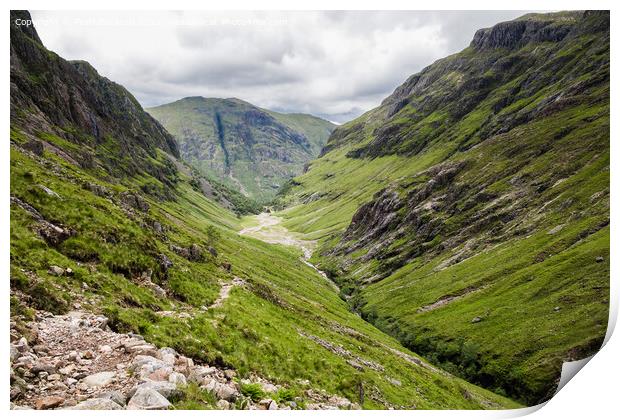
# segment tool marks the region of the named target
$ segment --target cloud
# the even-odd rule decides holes
[[[125,86],[146,107],[162,104],[188,96],[237,97],[263,107],[285,112],[307,112],[340,122],[351,119],[376,106],[409,76],[440,58],[459,51],[468,45],[476,30],[527,13],[522,11],[389,11],[383,12],[361,11],[287,12],[268,11],[254,12],[232,12],[210,11],[190,12],[32,11],[40,36],[47,47],[65,58],[87,60],[103,75]]]

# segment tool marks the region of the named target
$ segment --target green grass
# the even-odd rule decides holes
[[[161,346],[169,346],[197,360],[224,367],[234,367],[243,378],[255,373],[280,384],[287,390],[272,397],[283,401],[300,394],[299,379],[308,379],[311,387],[342,395],[357,402],[360,383],[366,391],[365,408],[405,407],[410,408],[488,408],[519,407],[515,403],[457,378],[415,365],[385,350],[385,346],[409,353],[395,340],[352,313],[327,282],[313,270],[300,262],[298,251],[237,235],[241,224],[237,216],[206,198],[189,185],[189,179],[182,174],[175,192],[176,200],[160,201],[144,195],[150,205],[149,213],[125,212],[119,204],[118,195],[128,187],[105,183],[96,176],[53,155],[37,161],[12,146],[11,155],[11,194],[36,208],[47,221],[72,229],[74,235],[57,246],[47,245],[36,233],[36,221],[25,211],[14,204],[11,208],[11,287],[28,297],[31,307],[62,313],[79,302],[85,310],[106,314],[116,331],[132,331]],[[384,372],[367,368],[359,372],[344,359],[299,333],[319,337],[344,348],[352,355],[384,365]],[[171,243],[186,247],[193,243],[217,248],[217,258],[207,254],[202,262],[188,261],[168,250]],[[204,311],[199,308],[213,303],[222,282],[231,280],[234,275],[244,279],[247,286],[234,288],[223,306]],[[210,397],[195,389],[182,401],[175,403],[175,408],[210,408],[214,404]],[[160,297],[137,280],[146,272],[167,291],[167,297]],[[57,277],[48,274],[50,264],[73,268],[74,275]],[[83,186],[95,182],[110,191],[111,199],[97,196]],[[158,256],[164,252],[175,264],[166,275],[159,266]],[[157,314],[162,310],[177,310],[191,313],[189,320]],[[30,311],[23,303],[13,302],[13,314]],[[156,234],[152,227],[155,220],[163,226],[163,234]],[[48,196],[38,184],[51,188],[59,197]],[[387,378],[397,379],[403,386],[394,386]],[[232,264],[231,273],[224,268],[225,263]]]
[[[337,129],[327,145],[327,153],[311,163],[309,171],[291,181],[278,199],[283,225],[305,238],[318,240],[318,250],[312,261],[335,279],[352,308],[375,325],[446,370],[499,393],[532,405],[552,396],[563,361],[589,356],[599,348],[606,331],[609,299],[609,38],[605,32],[587,32],[585,23],[563,43],[528,44],[521,49],[476,51],[471,48],[437,62],[424,72],[432,82],[393,116],[386,117],[390,102]],[[379,200],[382,190],[394,191],[405,204],[394,213],[392,225],[376,237],[366,238],[370,227],[389,215],[383,213],[366,222],[369,226],[352,229],[346,241],[342,236],[361,205]],[[454,179],[431,190],[417,202],[410,199],[433,178],[426,170],[438,164],[465,163]],[[528,65],[519,71],[495,71],[486,64],[509,58]],[[452,94],[465,82],[484,78],[485,82],[455,98]],[[421,308],[443,299],[464,296],[432,310],[417,312]],[[561,93],[563,99],[544,113],[536,110]],[[440,208],[412,214],[417,206],[434,202]],[[384,127],[398,127],[392,135],[378,141]],[[483,91],[462,116],[457,111]],[[449,66],[452,60],[459,60],[458,71]],[[369,251],[377,251],[375,258],[364,258]]]

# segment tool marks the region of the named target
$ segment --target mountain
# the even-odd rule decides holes
[[[278,199],[285,226],[321,243],[313,261],[340,285],[342,297],[364,318],[446,370],[493,390],[531,405],[547,399],[554,393],[563,362],[591,356],[601,345],[607,326],[609,299],[609,11],[532,14],[477,31],[468,49],[437,61],[409,78],[376,108],[334,130],[319,159],[311,162],[307,172],[289,182]]]
[[[306,261],[299,249],[270,243],[239,234],[247,218],[240,219],[230,205],[228,192],[195,175],[194,170],[178,160],[179,150],[172,136],[150,117],[124,88],[104,78],[84,62],[68,62],[44,47],[33,26],[16,25],[18,19],[30,21],[29,12],[11,11],[10,256],[10,407],[101,409],[137,408],[220,409],[448,408],[479,409],[517,408],[520,404],[447,373],[400,345],[396,340],[354,314],[339,297],[332,283]]]
[[[228,99],[189,97],[172,103],[148,109],[151,114],[170,132],[174,135],[179,143],[181,156],[201,171],[204,175],[218,180],[233,188],[237,188],[246,196],[264,202],[272,198],[284,182],[301,173],[305,163],[317,156],[334,127],[332,123],[310,115],[302,114],[284,114],[262,109],[238,99]]]
[[[99,75],[95,69],[85,61],[67,61],[42,47],[35,29],[11,30],[11,124],[22,128],[25,136],[29,137],[28,148],[43,151],[42,142],[46,143],[46,150],[60,148],[72,163],[86,169],[102,169],[116,176],[131,176],[143,173],[150,178],[151,186],[163,193],[161,186],[172,187],[176,182],[176,171],[174,165],[169,164],[164,154],[179,158],[178,147],[172,136],[156,121],[145,112],[133,96],[121,86]],[[29,138],[38,134],[41,139]],[[17,12],[14,16],[25,16]]]

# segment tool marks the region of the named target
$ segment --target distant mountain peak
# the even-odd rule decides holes
[[[208,176],[213,177],[251,197],[261,200],[270,200],[287,180],[301,173],[306,163],[317,156],[334,127],[332,123],[307,114],[285,114],[258,107],[239,98],[208,98],[193,95],[171,103],[148,109],[176,138],[180,145],[181,155]]]

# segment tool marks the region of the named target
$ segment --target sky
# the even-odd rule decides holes
[[[292,12],[260,11],[256,12],[186,11],[113,12],[109,11],[31,11],[39,35],[46,47],[66,59],[87,60],[104,76],[126,87],[145,108],[167,103],[189,96],[240,98],[261,107],[277,111],[310,113],[338,123],[346,122],[375,107],[408,77],[441,58],[460,51],[468,46],[476,30],[524,15],[526,11],[332,11]]]

